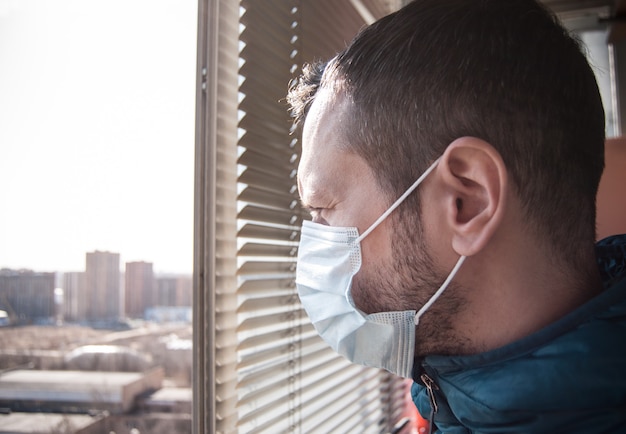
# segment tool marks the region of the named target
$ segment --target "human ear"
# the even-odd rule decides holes
[[[439,178],[443,183],[444,199],[446,220],[452,232],[452,247],[459,255],[470,256],[475,254],[485,247],[501,223],[504,215],[507,186],[507,172],[506,167],[498,151],[488,143],[480,139],[472,137],[462,137],[452,142],[442,156],[437,168]]]

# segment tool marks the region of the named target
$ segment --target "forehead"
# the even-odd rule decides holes
[[[306,159],[314,155],[319,158],[329,152],[350,151],[350,147],[348,130],[350,107],[348,99],[326,88],[320,88],[310,108],[303,125],[302,142],[302,159]]]
[[[324,167],[333,167],[338,155],[346,152],[348,148],[345,131],[346,104],[328,90],[320,89],[305,119],[302,136],[302,152],[298,172],[299,183],[305,178],[316,177],[322,174],[320,169]]]
[[[327,87],[320,87],[306,116],[303,128],[303,143],[309,141],[309,143],[312,136],[316,137],[320,134],[330,133],[338,137],[344,139],[350,105],[349,99]]]

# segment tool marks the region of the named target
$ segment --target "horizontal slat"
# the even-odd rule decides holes
[[[241,190],[238,197],[239,205],[242,211],[244,205],[250,205],[257,206],[264,209],[274,209],[299,213],[303,213],[310,214],[301,207],[299,198],[289,191],[285,191],[285,186],[281,184],[281,190],[272,190],[268,188],[262,188],[262,186],[250,187],[250,185],[240,183]],[[293,185],[290,190],[295,189]],[[300,227],[293,225],[298,229]]]
[[[264,405],[260,405],[253,409],[247,411],[240,416],[237,422],[238,427],[242,427],[251,422],[254,422],[254,428],[250,427],[245,429],[245,433],[261,433],[267,430],[280,432],[285,430],[278,430],[276,425],[285,424],[288,418],[289,408],[287,404],[288,400],[273,399],[263,400]],[[280,411],[282,406],[284,410]]]
[[[235,364],[237,361],[236,353],[232,351],[234,350],[232,345],[225,346],[216,347],[215,355],[216,363],[220,366],[226,366]]]
[[[288,135],[290,130],[291,124],[290,116],[285,98],[287,93],[287,86],[283,83],[291,81],[291,74],[287,72],[276,76],[276,81],[260,82],[255,78],[246,78],[240,89],[243,95],[240,105],[240,109],[245,111],[245,115],[239,119],[239,127],[246,129],[251,129],[265,127],[271,127],[271,131],[288,133],[282,138],[288,142],[292,140]],[[290,69],[292,65],[285,65],[284,68]],[[262,89],[257,88],[262,85],[266,86]]]
[[[239,92],[249,97],[253,95],[263,98],[261,101],[265,104],[283,107],[286,114],[288,106],[286,99],[289,83],[293,76],[292,72],[293,60],[284,57],[286,53],[282,53],[274,50],[264,53],[257,50],[253,52],[254,46],[248,45],[242,51],[242,53],[250,52],[239,70],[242,72],[250,71],[252,74],[243,74],[242,77]],[[242,109],[246,107],[251,103],[253,108],[257,102],[251,98],[246,101],[242,100],[239,108]],[[265,122],[271,122],[280,123],[280,117],[268,117]],[[262,115],[262,113],[251,112],[252,115]],[[272,96],[279,96],[275,99],[271,99]],[[254,74],[254,71],[259,71],[259,74]]]
[[[278,127],[282,126],[281,130],[288,130],[289,126],[285,121],[289,119],[287,108],[285,101],[287,90],[287,84],[291,78],[290,67],[291,69],[291,63],[285,65],[280,69],[285,69],[284,74],[278,74],[271,80],[263,80],[259,77],[254,76],[246,77],[240,87],[240,92],[244,94],[247,98],[240,103],[240,110],[244,110],[251,118],[262,119],[264,114],[249,110],[256,107],[274,107],[277,111],[285,114],[276,118],[265,118],[265,123]],[[254,125],[260,125],[259,120]]]
[[[228,399],[224,399],[216,398],[216,402],[220,404],[216,406],[216,420],[220,422],[230,418],[236,423],[238,415],[236,409],[236,405],[237,400],[237,396],[235,395],[233,396],[229,396]]]
[[[272,32],[265,29],[255,30],[251,27],[247,27],[242,34],[242,40],[245,44],[240,53],[240,57],[247,63],[259,65],[263,64],[262,60],[264,57],[267,61],[262,67],[260,74],[269,78],[273,78],[284,70],[288,72],[288,68],[285,69],[280,67],[292,63],[291,54],[293,47],[290,41],[292,33],[289,29],[278,29]],[[265,35],[271,37],[278,37],[274,41],[273,46],[269,48],[261,46],[255,43],[254,38],[261,32],[265,32]],[[245,76],[252,77],[254,70],[250,66],[246,69],[240,69],[240,73]]]
[[[223,387],[225,391],[220,392],[219,396],[223,399],[229,399],[231,395],[233,387],[236,387],[237,381],[237,377],[236,364],[220,365],[216,363],[215,375],[216,385],[220,387]]]
[[[259,370],[251,371],[250,375],[243,375],[241,381],[237,384],[240,390],[244,401],[254,400],[254,396],[261,390],[269,390],[273,387],[279,387],[283,377],[290,375],[287,371],[296,371],[300,382],[303,386],[310,385],[324,380],[319,378],[314,378],[309,381],[310,373],[299,368],[304,367],[307,356],[300,348],[294,347],[289,353],[282,353]],[[309,341],[317,348],[316,353],[323,354],[326,359],[325,368],[327,373],[333,373],[344,369],[348,366],[355,366],[347,363],[345,359],[321,346],[314,339],[313,332],[309,337],[303,337],[303,347],[305,347]]]
[[[240,109],[247,112],[239,118],[237,125],[240,137],[238,145],[243,148],[256,150],[260,152],[267,152],[268,156],[280,158],[284,155],[289,159],[294,149],[293,144],[295,137],[290,135],[291,121],[286,108],[277,103],[277,99],[284,98],[284,91],[280,89],[272,93],[267,89],[260,92],[256,92],[245,97],[240,105]],[[268,121],[267,116],[271,115],[273,111],[277,121]]]
[[[359,405],[355,407],[354,402],[346,401],[342,401],[343,406],[335,405],[328,408],[328,410],[337,410],[329,417],[323,414],[319,414],[307,420],[312,424],[302,423],[303,432],[336,432],[349,433],[356,432],[366,434],[378,434],[385,431],[384,426],[386,416],[381,410],[378,398],[379,394],[373,389],[368,395],[355,394],[354,398],[358,400]]]
[[[253,116],[260,116],[264,113],[259,113],[255,110],[244,110],[248,109],[257,109],[261,107],[267,107],[271,109],[274,116],[267,117],[266,122],[280,123],[288,111],[288,106],[285,99],[290,81],[293,77],[293,60],[285,59],[281,62],[277,62],[278,56],[282,54],[273,51],[265,54],[256,53],[244,62],[239,71],[243,72],[239,91],[245,99],[240,99],[240,108]],[[253,71],[259,71],[264,68],[268,70],[266,74],[255,75]],[[249,70],[252,74],[244,75]],[[248,47],[243,50],[250,49],[254,47]],[[268,65],[266,62],[275,62]]]
[[[237,217],[240,219],[252,221],[269,223],[278,225],[289,226],[294,226],[301,225],[303,211],[299,209],[297,213],[293,210],[280,210],[262,207],[254,205],[246,205],[239,213]]]
[[[286,257],[295,258],[297,254],[297,247],[293,246],[274,245],[254,243],[246,243],[238,252],[238,256],[269,257],[267,256]]]
[[[274,314],[258,316],[244,320],[239,326],[237,330],[240,332],[248,331],[263,327],[274,327],[281,325],[286,328],[292,323],[296,326],[296,322],[300,319],[306,318],[306,313],[302,310],[296,310],[298,311],[283,312]]]
[[[259,186],[263,188],[277,191],[283,194],[288,194],[292,191],[292,187],[296,185],[295,172],[295,167],[293,170],[293,174],[290,172],[277,173],[271,174],[259,171],[253,168],[246,168],[243,173],[239,177],[239,182],[246,184]]]
[[[268,190],[248,185],[239,193],[238,199],[240,202],[244,202],[262,205],[269,207],[285,210],[301,210],[301,208],[298,195],[294,193],[290,190],[289,192]]]
[[[238,146],[249,152],[250,157],[241,155],[239,160],[239,164],[244,164],[248,166],[254,166],[254,161],[259,161],[259,165],[265,163],[270,163],[279,167],[295,164],[298,157],[297,153],[294,147],[297,142],[297,138],[290,136],[288,130],[276,129],[285,135],[278,136],[278,140],[259,135],[255,129],[244,130],[238,142]],[[247,158],[244,162],[243,158]]]
[[[345,359],[340,356],[329,347],[319,336],[316,332],[311,332],[308,326],[311,323],[303,323],[301,330],[302,334],[298,349],[301,358],[302,370],[301,375],[309,375],[306,370],[325,363],[329,360],[340,360],[345,362]],[[264,359],[264,365],[260,367],[255,367],[246,363],[243,357],[239,362],[240,384],[243,386],[267,381],[267,377],[266,370],[272,373],[275,366],[281,366],[287,359],[283,353],[276,353],[274,358]]]
[[[240,406],[248,404],[257,400],[262,399],[268,395],[288,385],[286,382],[292,378],[294,371],[301,379],[301,374],[297,369],[297,362],[291,364],[288,362],[276,367],[271,371],[273,375],[268,375],[264,378],[272,381],[261,383],[254,383],[249,392],[244,394],[239,401]],[[336,359],[335,362],[339,369],[341,366],[340,361]]]
[[[245,365],[241,361],[238,367],[239,377],[238,388],[244,391],[243,394],[251,393],[259,387],[263,387],[267,384],[271,384],[275,380],[276,376],[285,370],[290,358],[281,353],[278,353],[274,359],[265,359],[262,366]],[[345,360],[324,343],[315,332],[311,334],[307,328],[307,332],[303,334],[298,350],[303,369],[313,363],[321,364],[328,360],[332,360],[345,362]],[[307,375],[306,370],[303,370],[301,375]]]
[[[337,374],[336,378],[329,378],[330,388],[328,384],[324,384],[325,388],[318,388],[314,390],[301,390],[302,408],[301,418],[304,424],[309,421],[321,418],[328,418],[335,415],[334,409],[339,405],[342,399],[346,399],[346,403],[352,407],[353,411],[363,410],[366,399],[366,388],[363,384],[370,383],[376,384],[369,399],[379,399],[381,393],[376,389],[379,385],[375,378],[364,376],[363,372],[355,371],[349,374],[347,368]],[[333,409],[328,408],[329,403],[333,403]],[[339,432],[334,430],[324,431],[325,432]],[[314,386],[319,386],[322,384],[317,384]],[[348,416],[345,412],[343,416]]]
[[[274,79],[262,81],[259,77],[246,77],[240,87],[240,91],[244,96],[240,104],[240,110],[244,110],[249,118],[257,121],[244,123],[244,127],[250,125],[260,125],[263,121],[279,129],[288,131],[290,126],[289,121],[289,117],[288,106],[285,99],[287,92],[287,84],[292,78],[290,71],[292,64],[284,64],[281,69],[284,69],[283,73],[276,73]],[[261,112],[258,110],[270,110],[270,112]],[[270,117],[266,117],[268,113],[274,115]],[[252,69],[255,65],[249,65]]]
[[[300,234],[300,230],[291,229],[287,229],[251,224],[246,224],[238,233],[239,237],[249,238],[268,239],[278,240],[287,242],[291,242],[299,240]]]
[[[315,416],[301,422],[302,432],[331,432],[373,434],[387,433],[390,431],[385,430],[385,424],[387,417],[382,410],[377,399],[379,395],[376,391],[372,391],[366,396],[353,394],[353,398],[357,401],[342,401],[336,405],[330,406],[326,408]],[[334,410],[336,411],[329,416],[327,415]],[[359,405],[354,405],[354,402],[358,402]]]
[[[344,387],[348,389],[352,389],[352,383],[357,383],[356,390],[362,384],[373,380],[378,374],[377,370],[367,369],[349,362],[343,358],[344,366],[330,373],[318,381],[309,384],[302,388],[301,393],[306,398],[307,404],[304,404],[303,407],[314,404],[319,401],[323,402],[328,393],[334,390],[340,389]]]
[[[284,262],[272,261],[246,261],[239,269],[237,274],[240,276],[270,274],[290,272],[295,273],[296,265],[296,261],[294,257],[293,260]]]
[[[250,369],[252,367],[260,367],[266,365],[282,365],[290,358],[289,349],[284,345],[279,345],[274,348],[261,351],[255,353],[242,356],[236,368],[240,370],[240,374],[244,375],[246,374],[242,370]],[[320,341],[316,336],[312,336],[301,341],[298,347],[298,351],[303,351],[309,345],[315,347],[319,346],[324,347]]]
[[[307,417],[313,417],[318,419],[326,419],[337,415],[336,409],[342,398],[351,397],[346,401],[342,401],[352,408],[352,412],[358,413],[362,410],[361,406],[369,392],[374,400],[379,398],[377,375],[375,371],[368,372],[362,367],[353,365],[326,377],[324,381],[316,383],[311,386],[303,387],[301,391],[302,405],[302,416],[305,421]],[[347,409],[343,409],[343,416],[346,417],[350,413]],[[351,405],[358,401],[359,405]]]
[[[257,162],[252,162],[252,164],[239,163],[246,168],[240,168],[254,173],[257,176],[261,176],[267,179],[270,186],[273,185],[281,185],[280,192],[286,194],[290,192],[292,185],[296,185],[295,176],[297,166],[285,160],[281,161],[276,157],[271,165],[264,165]],[[249,175],[245,174],[240,177],[240,182],[249,183],[245,180]],[[259,186],[263,186],[264,181],[260,181]],[[256,180],[253,185],[257,185]],[[285,183],[285,181],[290,181],[292,182]],[[287,189],[283,188],[287,185]]]
[[[295,292],[294,278],[288,280],[286,279],[278,281],[281,286],[271,286],[272,289],[286,290],[291,292],[281,296],[267,296],[248,299],[241,304],[237,310],[237,313],[243,313],[258,312],[271,309],[275,310],[280,309],[292,309],[300,304],[300,300]],[[254,288],[251,284],[250,286]]]
[[[279,78],[291,75],[290,68],[293,61],[291,57],[295,48],[289,41],[291,35],[286,33],[287,38],[286,43],[277,45],[268,50],[262,50],[252,42],[246,40],[246,45],[241,51],[241,58],[245,61],[238,72],[244,76],[251,78],[255,76],[262,76],[275,81],[277,86]],[[286,89],[287,82],[283,82],[283,88]],[[246,37],[251,35],[246,29]],[[258,74],[254,73],[258,70]],[[264,63],[263,59],[267,60]]]
[[[298,159],[293,153],[275,154],[270,154],[260,146],[254,149],[247,149],[238,159],[237,163],[248,167],[252,167],[260,171],[272,173],[277,171],[288,174],[296,167],[293,163]],[[287,148],[283,142],[283,148],[287,149]]]
[[[302,382],[306,387],[320,381],[320,378],[326,378],[329,372],[336,372],[349,367],[352,369],[361,369],[355,365],[351,364],[345,359],[328,347],[327,348],[328,351],[319,351],[312,355],[302,362]]]
[[[284,366],[274,379],[277,379],[274,383],[258,389],[251,393],[239,399],[238,406],[244,406],[257,401],[266,402],[271,405],[272,401],[271,396],[282,392],[283,396],[278,398],[282,398],[281,401],[284,402],[284,397],[290,393],[286,390],[293,382],[288,373],[288,367]],[[278,401],[279,399],[274,400]]]
[[[266,137],[255,130],[251,128],[245,131],[239,140],[237,145],[249,149],[263,149],[263,152],[273,155],[290,155],[295,152],[298,141],[297,137],[289,136],[288,146],[285,146],[285,136],[281,130],[278,130],[282,133],[276,138]]]
[[[284,143],[286,145],[290,143],[289,130],[290,126],[288,118],[286,116],[280,124],[275,124],[267,121],[263,124],[263,117],[259,114],[258,116],[250,115],[246,115],[239,121],[238,126],[247,131],[253,131],[260,136],[268,140],[278,143]],[[282,98],[277,94],[261,95],[253,94],[259,98]],[[246,143],[246,147],[250,147],[250,145]],[[243,105],[242,110],[246,108]]]
[[[259,2],[256,0],[241,0],[241,6],[245,11],[241,17],[241,21],[246,27],[273,28],[280,25],[280,23],[287,23],[289,26],[293,18],[292,12],[293,4],[293,0],[272,0],[271,8],[264,2]],[[265,37],[259,40],[265,41]]]
[[[311,323],[306,323],[295,327],[289,328],[282,330],[273,331],[242,340],[237,347],[239,351],[247,350],[252,348],[265,346],[276,342],[283,339],[291,338],[296,334],[311,333],[316,332]]]

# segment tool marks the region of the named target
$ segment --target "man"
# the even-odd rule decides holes
[[[356,363],[380,367],[415,380],[412,395],[420,413],[430,419],[434,430],[447,433],[564,432],[626,432],[626,237],[614,237],[595,246],[595,198],[604,163],[604,113],[594,76],[578,45],[545,9],[532,0],[418,0],[364,29],[345,50],[326,65],[310,67],[290,89],[289,100],[297,125],[304,121],[298,183],[303,204],[313,217],[303,225],[296,281],[303,305],[321,336],[337,351]]]

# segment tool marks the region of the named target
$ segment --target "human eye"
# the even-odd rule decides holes
[[[326,208],[312,206],[305,203],[301,201],[301,205],[303,209],[309,213],[313,222],[323,224],[328,224],[324,218],[323,219],[322,214]]]

